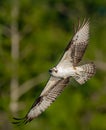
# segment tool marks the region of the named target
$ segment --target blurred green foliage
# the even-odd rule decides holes
[[[106,130],[106,0],[42,0],[21,0],[21,1],[15,0],[1,0],[0,3],[0,68],[0,129],[3,130],[36,130],[88,130]],[[10,117],[14,114],[10,110],[9,104],[11,103],[10,96],[11,92],[10,87],[10,83],[12,76],[12,70],[11,45],[11,26],[12,22],[11,13],[12,8],[17,1],[18,1],[18,5],[19,12],[18,16],[16,20],[20,37],[19,48],[19,55],[17,72],[19,85],[23,84],[28,80],[38,76],[46,71],[47,77],[49,77],[48,70],[50,68],[56,64],[61,56],[62,53],[67,44],[70,40],[74,32],[73,28],[73,24],[77,24],[78,18],[82,20],[84,18],[90,18],[90,36],[89,45],[84,56],[83,61],[95,61],[97,68],[97,72],[95,76],[90,80],[82,86],[78,85],[75,81],[71,82],[69,85],[57,100],[45,112],[36,119],[30,123],[25,126],[20,127],[12,126]],[[44,77],[44,80],[42,79],[40,84],[38,84],[20,97],[18,103],[19,101],[19,110],[16,114],[19,116],[24,116],[29,109],[32,104],[34,100],[40,94],[47,81]]]

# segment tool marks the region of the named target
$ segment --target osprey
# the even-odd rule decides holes
[[[19,125],[22,123],[26,124],[27,123],[31,121],[35,118],[37,117],[50,106],[50,105],[57,97],[63,90],[67,85],[69,82],[70,77],[73,77],[79,84],[83,84],[94,75],[96,71],[95,66],[93,62],[78,66],[78,64],[81,60],[83,56],[88,44],[89,34],[89,20],[84,20],[82,24],[78,23],[75,33],[73,37],[66,48],[64,52],[64,54],[59,62],[56,66],[49,70],[50,74],[50,78],[47,83],[44,89],[38,98],[34,103],[25,117],[21,118],[14,118],[16,121],[12,123]]]

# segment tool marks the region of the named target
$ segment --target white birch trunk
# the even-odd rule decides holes
[[[11,50],[12,66],[12,73],[10,87],[10,110],[15,113],[17,112],[18,108],[18,99],[19,89],[18,74],[18,67],[19,51],[19,44],[20,40],[18,28],[18,22],[19,6],[19,2],[18,0],[14,0],[12,1],[11,16]]]

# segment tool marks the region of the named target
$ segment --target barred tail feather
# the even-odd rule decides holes
[[[81,66],[79,66],[81,69],[78,74],[77,73],[75,77],[74,75],[74,79],[80,84],[83,84],[89,79],[93,76],[94,76],[94,75],[96,72],[96,68],[94,63],[92,62]]]

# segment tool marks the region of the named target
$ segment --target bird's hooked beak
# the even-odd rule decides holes
[[[49,73],[52,73],[52,69],[49,69]]]

